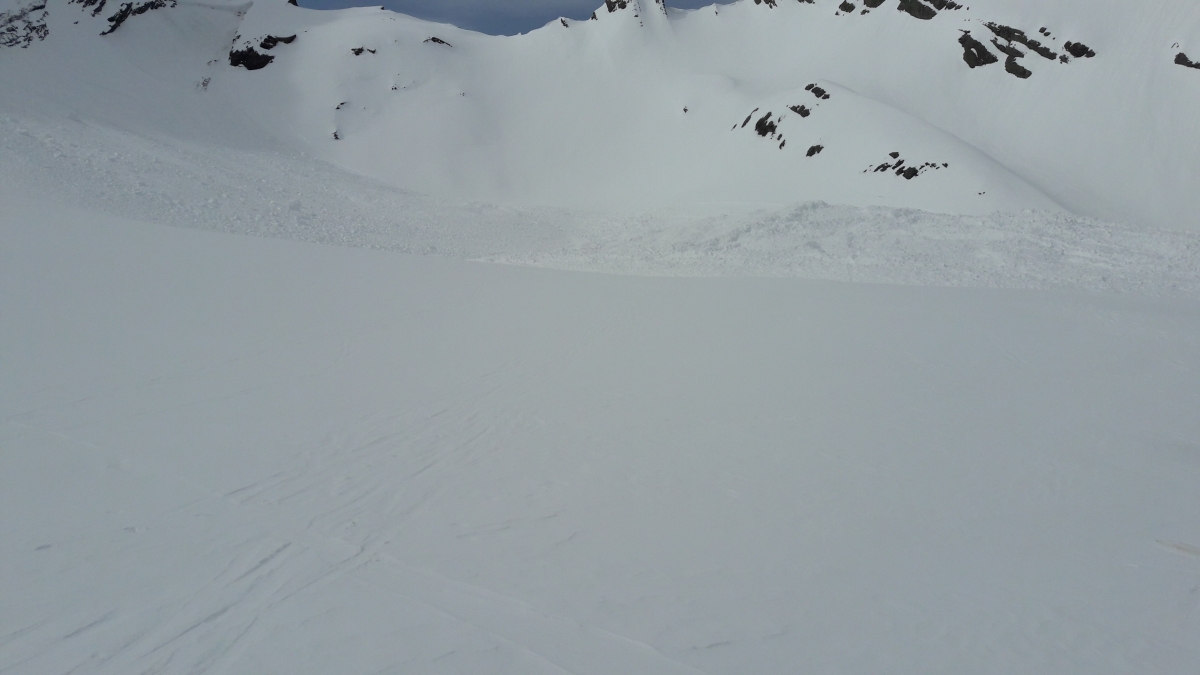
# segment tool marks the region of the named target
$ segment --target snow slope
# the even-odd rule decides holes
[[[1200,9],[1190,0],[1056,2],[996,0],[959,8],[953,3],[888,0],[847,13],[834,0],[742,2],[682,12],[643,0],[601,6],[594,21],[560,21],[516,38],[485,36],[372,8],[319,13],[272,0],[241,4],[174,3],[133,16],[102,38],[107,13],[59,0],[47,0],[47,38],[2,50],[0,83],[14,100],[4,107],[41,116],[50,110],[123,128],[240,147],[289,147],[401,188],[451,198],[493,203],[628,211],[704,202],[782,205],[811,201],[977,215],[1030,208],[1175,229],[1195,228],[1200,202],[1197,130],[1192,114],[1200,104],[1200,71],[1177,63],[1179,54],[1200,54]],[[973,40],[994,64],[968,65],[968,40]],[[897,174],[910,167],[921,172],[910,180]]]
[[[606,2],[594,21],[553,23],[527,35],[496,39],[371,8],[317,13],[274,1],[0,1],[0,673],[427,674],[1055,673],[1192,675],[1200,658],[1200,239],[1196,219],[1197,16],[1193,2],[993,0],[962,8],[944,0],[852,2],[766,0],[681,12],[644,0]]]
[[[1191,673],[1200,658],[1200,503],[1194,480],[1200,467],[1200,307],[1194,297],[1159,300],[1068,292],[922,288],[772,279],[663,279],[568,273],[255,238],[143,224],[38,202],[5,190],[0,222],[0,476],[0,671],[8,673],[726,673]]]
[[[0,117],[0,183],[40,203],[73,203],[87,209],[161,224],[315,242],[572,270],[662,276],[789,276],[831,280],[929,285],[1022,288],[1069,288],[1160,295],[1194,294],[1200,291],[1200,233],[1158,230],[1035,211],[968,217],[882,207],[856,207],[815,202],[780,208],[754,209],[742,204],[703,204],[622,214],[542,207],[514,207],[450,202],[376,183],[309,157],[286,152],[224,148],[124,132],[78,120]]]

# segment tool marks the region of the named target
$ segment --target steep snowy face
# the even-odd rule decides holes
[[[808,200],[968,213],[1034,208],[1174,227],[1199,227],[1200,133],[1193,119],[1200,102],[1200,5],[1188,0],[1131,3],[1114,0],[995,0],[967,5],[945,0],[749,0],[692,11],[671,10],[660,0],[606,0],[587,22],[561,19],[523,36],[490,37],[373,8],[318,13],[273,0],[242,5],[163,0],[106,5],[107,0],[2,1],[0,85],[23,93],[21,107],[47,100],[84,118],[231,143],[230,136],[291,146],[395,185],[443,196],[491,202],[622,209],[702,202],[792,203]],[[66,70],[90,85],[66,91]],[[129,76],[130,69],[159,73],[151,82]],[[175,47],[168,33],[192,47]]]

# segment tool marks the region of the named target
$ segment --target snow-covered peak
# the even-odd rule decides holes
[[[1003,0],[972,6],[947,0],[747,0],[695,10],[669,10],[660,0],[605,0],[591,21],[556,21],[522,36],[495,38],[370,7],[321,13],[274,0],[250,3],[161,0],[115,4],[100,0],[0,0],[0,86],[23,95],[6,97],[5,108],[49,107],[100,122],[222,144],[283,144],[401,187],[465,200],[609,209],[652,207],[701,201],[782,204],[810,200],[967,213],[1033,208],[1178,227],[1197,226],[1200,135],[1192,118],[1200,100],[1200,8],[1189,0],[1055,2]]]

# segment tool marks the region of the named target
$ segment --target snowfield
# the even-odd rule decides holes
[[[0,0],[0,674],[437,674],[1056,673],[1193,675],[1200,650],[1200,126],[1200,13],[1190,0],[981,0],[969,8],[941,0],[752,0],[683,12],[646,0],[601,4],[595,21],[558,21],[521,37],[485,36],[372,8],[316,13],[275,0],[235,3]]]

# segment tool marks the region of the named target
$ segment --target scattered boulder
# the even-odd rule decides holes
[[[812,111],[803,105],[795,105],[791,106],[788,106],[789,109],[803,118],[806,118],[810,116]]]
[[[376,54],[376,50],[363,47],[353,48],[352,47],[351,52],[356,56],[361,56],[364,52],[372,54]]]
[[[808,150],[805,157],[812,157],[820,153],[824,150],[824,146],[820,145],[812,145]]]
[[[1184,52],[1180,52],[1176,57],[1174,62],[1185,67],[1196,69],[1200,69],[1200,62],[1192,62]]]
[[[435,36],[429,38],[424,41],[426,43],[432,43],[452,48],[451,44]]]
[[[906,180],[911,180],[931,170],[938,170],[949,167],[948,163],[939,164],[930,161],[919,165],[905,165],[905,160],[901,158],[899,152],[890,152],[889,157],[896,162],[887,161],[875,166],[866,168],[863,173],[873,172],[878,173],[889,172]]]

